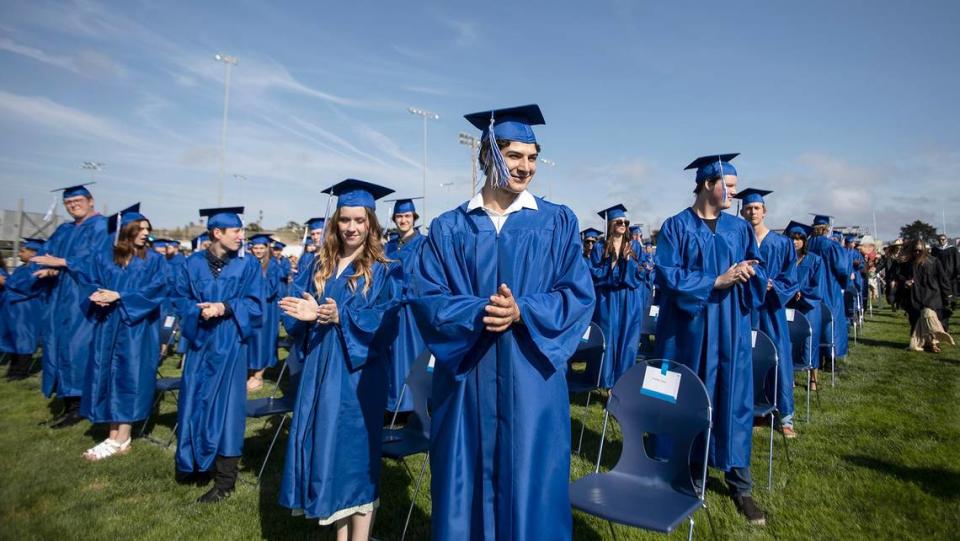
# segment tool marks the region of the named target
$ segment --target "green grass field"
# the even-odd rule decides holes
[[[755,432],[753,467],[756,498],[769,515],[766,528],[749,527],[737,514],[724,489],[721,474],[712,471],[707,497],[718,539],[959,539],[960,527],[960,352],[948,347],[939,355],[906,352],[907,328],[905,317],[884,312],[868,319],[864,338],[852,348],[834,389],[824,373],[819,402],[814,399],[811,423],[803,422],[803,392],[797,388],[798,439],[790,441],[791,464],[787,464],[781,439],[775,441],[774,491],[766,491],[766,429]],[[327,538],[330,532],[290,513],[276,504],[282,466],[285,433],[275,450],[261,485],[253,483],[276,424],[250,421],[239,488],[232,498],[218,505],[201,506],[192,502],[205,490],[173,483],[173,451],[138,439],[131,454],[92,464],[80,458],[83,451],[106,436],[102,429],[83,424],[58,432],[37,425],[51,416],[51,406],[41,397],[37,377],[0,386],[0,539],[284,539]],[[379,540],[398,539],[414,487],[404,465],[386,460],[382,482],[382,498],[374,533]],[[603,414],[599,405],[590,406],[583,456],[572,459],[572,479],[592,471]],[[608,524],[580,513],[574,513],[575,539],[610,539]],[[417,500],[409,539],[429,539],[430,498],[423,492]],[[152,434],[166,440],[175,420],[175,401],[166,399]],[[617,525],[618,539],[661,539],[665,537]],[[619,433],[609,433],[603,464],[606,469],[615,464]],[[703,512],[697,514],[696,538],[708,538],[711,532]],[[423,457],[409,458],[406,466],[416,474]],[[174,360],[168,360],[162,371],[175,373]],[[686,538],[685,525],[670,538]],[[583,406],[573,406],[578,418]],[[573,422],[575,438],[580,424]]]

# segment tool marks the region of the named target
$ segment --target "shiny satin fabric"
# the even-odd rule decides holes
[[[821,305],[826,277],[823,265],[823,260],[815,254],[808,253],[803,259],[798,261],[797,268],[797,277],[801,299],[791,302],[789,306],[798,310],[806,317],[811,327],[812,334],[810,343],[812,351],[806,352],[807,346],[802,347],[805,356],[810,355],[813,368],[818,369],[820,365],[820,350],[819,345],[822,339]]]
[[[187,342],[178,405],[177,447],[175,457],[176,469],[185,472],[210,470],[216,456],[241,456],[245,424],[247,365],[247,350],[252,336],[261,324],[263,313],[262,280],[260,264],[254,257],[232,257],[216,279],[210,271],[205,253],[201,251],[191,255],[177,277],[174,301],[180,320],[182,334]],[[228,304],[233,312],[229,316],[203,320],[197,305],[201,302],[223,302]]]
[[[44,309],[44,297],[49,280],[39,280],[31,274],[41,268],[34,264],[26,264],[19,267],[8,276],[2,292],[2,303],[0,303],[0,352],[22,355],[34,354],[40,341],[40,327]]]
[[[599,262],[590,269],[593,277],[596,295],[596,306],[592,320],[602,329],[606,343],[602,364],[597,366],[587,365],[586,381],[599,382],[600,387],[610,389],[623,374],[636,363],[642,321],[648,301],[647,297],[648,287],[645,282],[647,273],[642,266],[642,252],[638,243],[630,241],[637,259],[619,260],[615,266],[610,264],[609,259],[604,259],[605,243],[601,241],[594,245],[595,255],[590,260]]]
[[[404,282],[403,300],[399,311],[398,332],[390,350],[389,379],[387,403],[387,410],[395,410],[412,363],[424,350],[426,346],[414,319],[412,310],[409,306],[408,299],[414,296],[412,288],[412,275],[415,269],[425,237],[415,230],[412,238],[401,245],[397,240],[390,241],[386,246],[386,254],[389,259],[398,261],[403,268]],[[412,398],[405,393],[402,402],[399,406],[399,411],[412,411],[413,406]]]
[[[725,213],[720,213],[715,233],[688,207],[665,221],[658,236],[656,282],[660,296],[656,343],[656,357],[680,362],[698,374],[708,390],[713,408],[713,427],[709,450],[709,465],[725,471],[750,465],[753,412],[753,395],[751,311],[763,302],[767,280],[767,273],[752,230],[745,221]],[[751,259],[762,262],[755,267],[756,275],[747,282],[724,290],[714,290],[715,279],[732,265]]]
[[[348,265],[339,278],[332,277],[327,280],[320,300],[329,297],[337,302],[340,324],[334,325],[300,322],[284,314],[284,324],[303,347],[300,352],[303,363],[287,448],[279,500],[282,506],[303,512],[306,518],[328,520],[339,512],[375,502],[379,497],[383,416],[386,402],[388,349],[396,330],[396,316],[403,286],[402,268],[397,264],[374,263],[370,291],[363,293],[363,279],[359,280],[355,292],[348,287],[348,279],[354,272],[353,264]],[[306,291],[316,296],[316,289],[312,280],[306,283]],[[304,292],[295,286],[294,293],[299,296]]]
[[[93,338],[93,354],[88,366],[79,413],[94,423],[131,423],[148,417],[154,399],[157,367],[159,360],[160,308],[167,295],[167,267],[163,257],[150,250],[145,260],[134,256],[125,269],[115,264],[109,252],[90,256],[70,262],[69,272],[75,275],[88,296],[99,288],[116,291],[121,298],[107,307],[100,307],[88,301],[84,303],[87,316],[95,322]]]
[[[785,310],[789,301],[794,297],[799,289],[796,268],[796,253],[791,240],[771,230],[761,242],[759,247],[768,275],[773,287],[766,292],[763,304],[754,311],[756,322],[755,327],[767,334],[774,342],[778,356],[778,389],[777,406],[782,416],[792,415],[794,411],[793,387],[794,383],[792,345]]]
[[[175,283],[181,267],[186,264],[186,257],[178,253],[169,259],[163,258],[166,266],[167,286],[166,297],[161,307],[161,321],[165,321],[166,317],[176,315],[173,302],[173,297],[175,289]]]
[[[438,540],[512,539],[516,540],[571,539],[572,519],[569,497],[570,435],[569,401],[565,374],[568,361],[590,321],[595,301],[593,286],[579,240],[577,219],[569,209],[537,198],[538,210],[525,208],[509,215],[499,234],[482,208],[468,211],[465,204],[434,219],[417,268],[415,286],[418,296],[410,301],[423,338],[436,359],[433,384],[431,441],[432,537]],[[482,321],[486,304],[502,282],[509,286],[524,319],[500,334],[486,331]]]
[[[843,293],[847,286],[852,271],[850,259],[845,249],[838,243],[825,236],[818,236],[809,238],[808,252],[819,256],[823,261],[826,278],[823,293],[823,302],[830,310],[834,320],[833,328],[836,346],[836,357],[845,357],[848,351],[848,331],[846,323],[845,306]],[[825,324],[821,330],[822,336],[828,336],[829,330]]]
[[[86,317],[84,309],[81,305],[86,299],[74,274],[62,271],[54,280],[54,284],[46,300],[43,321],[43,370],[41,390],[47,398],[55,393],[60,397],[77,397],[81,396],[88,363],[92,352],[94,322]],[[106,234],[106,217],[95,215],[78,224],[72,222],[61,224],[43,247],[43,253],[71,260],[84,257],[93,253],[106,252],[112,248],[112,238]]]
[[[280,309],[278,303],[285,288],[283,281],[283,267],[276,259],[270,258],[262,281],[263,287],[263,313],[261,326],[252,334],[248,348],[248,356],[247,367],[253,371],[275,366],[278,362],[277,347],[279,329]]]

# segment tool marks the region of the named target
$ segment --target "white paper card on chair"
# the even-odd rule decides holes
[[[649,311],[649,315],[650,317],[657,318],[659,314],[659,306],[657,305],[651,305]]]
[[[758,331],[755,330],[751,331],[752,343],[752,347],[754,348],[756,347],[757,337],[757,332]]]
[[[673,403],[676,403],[680,383],[682,374],[678,372],[668,371],[664,374],[661,369],[656,367],[647,366],[641,391],[642,394]]]
[[[167,316],[164,320],[163,327],[166,328],[172,328],[174,324],[175,320],[175,316]]]
[[[428,373],[433,373],[435,364],[435,358],[431,353],[431,355],[428,361],[427,370]]]
[[[590,336],[591,328],[589,325],[586,330],[582,336],[581,341],[585,342],[589,341]]]
[[[789,322],[793,322],[795,319],[795,309],[791,309],[787,308],[789,309],[785,309],[786,316],[786,320]]]

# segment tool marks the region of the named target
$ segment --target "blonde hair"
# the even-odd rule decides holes
[[[375,262],[386,264],[390,262],[385,255],[383,245],[380,239],[380,226],[375,212],[368,208],[364,207],[367,221],[367,235],[361,250],[353,262],[356,272],[349,277],[348,284],[352,291],[356,291],[357,283],[361,277],[365,279],[362,294],[366,295],[371,285],[372,277],[372,269]],[[332,226],[325,228],[323,241],[317,252],[319,260],[314,275],[314,282],[318,297],[323,295],[326,280],[334,274],[340,258],[341,241],[339,231],[340,208],[333,213],[329,222]]]

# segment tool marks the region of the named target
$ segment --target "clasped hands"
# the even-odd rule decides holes
[[[41,278],[45,278],[57,276],[60,272],[55,267],[66,267],[66,260],[61,258],[50,255],[39,255],[31,258],[30,262],[46,267],[32,273],[34,277]]]
[[[98,289],[88,297],[89,300],[98,306],[105,307],[119,300],[120,296],[118,292],[104,289]]]
[[[319,304],[315,298],[308,293],[303,293],[302,298],[292,297],[285,297],[279,301],[280,308],[284,311],[285,314],[298,320],[308,322],[316,321],[321,324],[340,324],[338,306],[335,300],[331,298],[325,298],[324,304]]]
[[[739,283],[744,283],[748,282],[750,278],[756,275],[756,271],[753,267],[760,262],[757,260],[746,260],[731,266],[725,273],[717,277],[714,286],[717,289],[727,289]]]
[[[496,294],[490,297],[490,303],[484,307],[487,315],[483,318],[483,322],[487,331],[494,332],[502,332],[507,330],[513,323],[521,321],[521,313],[509,287],[505,284],[501,284]]]
[[[223,316],[226,312],[226,306],[221,302],[202,302],[195,305],[201,309],[201,317],[205,320]]]

